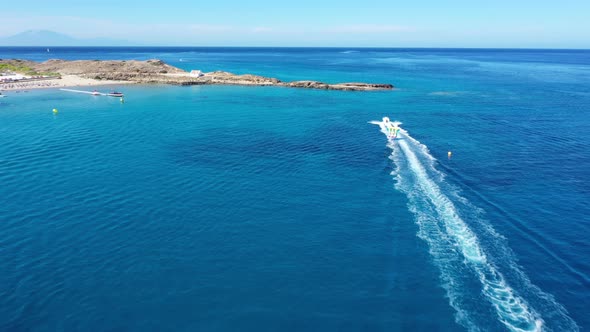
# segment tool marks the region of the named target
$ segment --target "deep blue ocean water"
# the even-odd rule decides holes
[[[525,330],[571,331],[590,329],[590,206],[590,51],[574,50],[196,48],[50,48],[0,48],[0,58],[51,59],[160,59],[185,69],[221,70],[270,76],[283,80],[362,81],[395,84],[394,92],[349,92],[263,87],[215,86],[119,86],[127,102],[51,89],[6,94],[0,101],[0,331],[480,331]],[[386,117],[403,122],[401,138],[390,142],[371,121]]]

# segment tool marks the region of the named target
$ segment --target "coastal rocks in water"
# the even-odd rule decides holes
[[[290,87],[305,88],[322,89],[333,90],[356,91],[383,90],[388,90],[393,89],[393,85],[389,84],[382,84],[360,83],[345,83],[329,84],[321,82],[313,81],[295,81],[293,82],[285,83],[286,86]]]
[[[283,82],[278,79],[250,74],[239,75],[222,71],[217,71],[205,73],[201,76],[195,76],[179,68],[171,66],[160,60],[153,59],[148,61],[126,60],[77,60],[73,61],[59,60],[50,60],[40,63],[29,61],[24,61],[29,66],[38,71],[58,73],[64,75],[71,75],[98,80],[115,81],[127,81],[136,83],[153,84],[198,85],[235,85],[258,86],[277,86],[331,90],[358,91],[391,90],[394,85],[388,84],[354,83],[340,83],[332,84],[315,81],[305,81]],[[22,63],[24,60],[0,60],[0,63],[13,62]]]
[[[220,84],[243,85],[276,85],[282,82],[275,78],[269,78],[267,77],[249,74],[241,75],[237,75],[232,73],[220,71],[214,71],[216,72],[206,73],[201,77],[198,78],[199,80],[208,82],[210,84]]]

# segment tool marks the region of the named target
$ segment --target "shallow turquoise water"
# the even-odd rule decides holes
[[[585,311],[590,303],[588,197],[589,159],[590,53],[583,51],[256,49],[52,49],[54,58],[161,58],[183,68],[257,73],[286,80],[371,81],[396,84],[394,92],[363,93],[262,87],[217,87],[121,86],[127,101],[50,90],[13,93],[0,100],[0,257],[0,329],[5,330],[41,331],[66,330],[201,330],[205,331],[268,330],[388,331],[393,330],[506,330],[512,327],[561,331],[590,327]],[[377,126],[366,123],[387,115],[402,122],[406,132],[398,142],[388,142]],[[0,57],[42,58],[49,56],[32,49],[0,49]]]

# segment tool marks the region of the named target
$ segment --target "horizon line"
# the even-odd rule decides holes
[[[195,48],[274,48],[281,48],[286,49],[290,48],[311,49],[426,49],[433,50],[431,49],[450,50],[454,49],[461,50],[578,50],[585,51],[590,50],[590,48],[559,48],[537,47],[451,47],[439,47],[417,46],[412,46],[408,47],[404,46],[201,46],[179,45],[132,45],[128,46],[114,45],[29,45],[0,45],[0,48],[36,48],[34,47],[47,48],[51,47],[58,48],[97,48],[101,47],[116,48]]]

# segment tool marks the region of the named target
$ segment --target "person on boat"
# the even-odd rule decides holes
[[[394,128],[389,118],[387,117],[383,117],[383,123],[387,131],[388,135],[388,137],[392,137],[395,138],[394,135],[395,135]]]
[[[396,139],[398,134],[400,130],[400,126],[399,128],[398,123],[395,123],[389,127],[390,136],[394,139]]]

